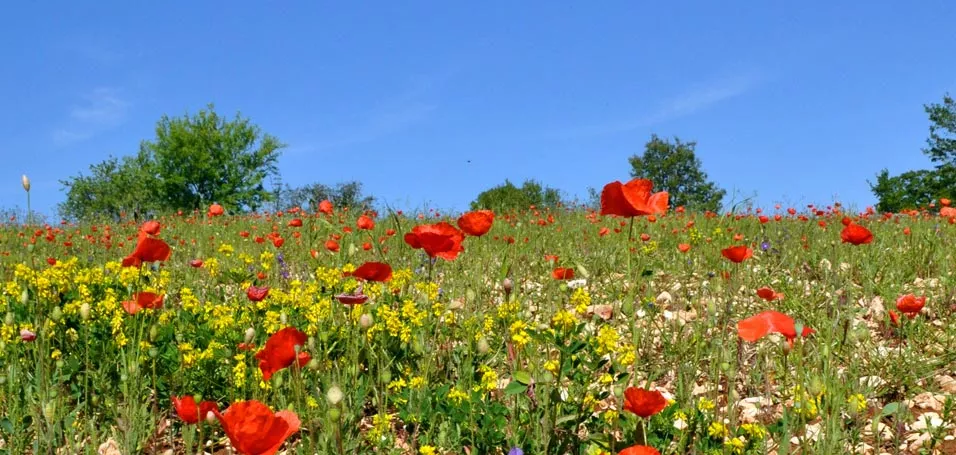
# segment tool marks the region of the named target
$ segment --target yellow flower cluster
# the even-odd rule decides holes
[[[601,326],[595,339],[596,346],[596,351],[598,355],[603,355],[615,352],[618,347],[618,343],[620,336],[614,328],[610,326],[605,325]]]
[[[574,326],[576,322],[576,318],[573,314],[566,310],[562,309],[555,313],[551,321],[552,327],[558,330],[568,330]]]
[[[509,329],[511,334],[511,339],[518,348],[524,347],[532,339],[526,329],[528,327],[526,323],[520,320],[516,320],[511,325]]]
[[[588,307],[591,305],[591,298],[588,292],[585,288],[581,287],[574,290],[570,298],[570,302],[571,304],[579,315],[583,315],[587,314]]]

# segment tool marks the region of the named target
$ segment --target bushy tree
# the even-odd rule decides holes
[[[152,169],[152,163],[144,152],[133,156],[126,156],[121,158],[111,157],[101,162],[90,166],[88,175],[80,175],[61,181],[67,191],[66,200],[59,205],[59,212],[65,219],[87,219],[101,217],[116,219],[123,213],[136,219],[147,216],[152,212],[163,208],[163,201],[157,192],[159,181]]]
[[[880,198],[875,208],[881,212],[898,212],[908,209],[914,209],[926,206],[935,199],[940,192],[940,184],[939,173],[934,170],[922,170],[908,171],[896,176],[890,176],[888,170],[884,169],[877,176],[876,183],[870,182],[871,190]]]
[[[220,117],[211,106],[195,115],[172,118],[164,115],[157,124],[155,140],[142,142],[138,154],[118,158],[111,157],[104,161],[90,166],[90,173],[77,175],[61,181],[66,192],[66,201],[60,205],[61,216],[72,218],[88,218],[92,216],[117,216],[124,212],[132,216],[146,215],[150,212],[201,209],[215,202],[234,210],[256,210],[275,195],[264,188],[265,178],[278,173],[276,165],[282,144],[274,137],[264,133],[247,119],[237,115],[232,121]]]
[[[470,205],[473,210],[482,209],[489,209],[497,211],[523,210],[533,205],[540,207],[555,207],[562,203],[560,192],[556,189],[544,186],[534,180],[526,180],[520,188],[516,186],[507,179],[504,184],[491,188],[480,193]]]
[[[238,114],[232,121],[218,115],[212,105],[195,115],[172,118],[163,115],[156,128],[156,139],[141,143],[141,150],[152,157],[167,207],[179,209],[200,209],[214,202],[236,209],[257,210],[263,203],[272,199],[273,194],[264,188],[266,178],[278,172],[276,166],[280,149],[285,146],[273,136],[262,133],[260,128]]]
[[[321,200],[329,200],[336,208],[348,207],[354,209],[371,207],[376,199],[372,196],[364,194],[361,183],[357,181],[349,181],[331,186],[319,183],[315,183],[294,188],[287,185],[282,192],[282,204],[283,208],[299,207],[316,210]]]
[[[954,198],[956,194],[956,101],[947,94],[941,103],[933,103],[923,106],[930,120],[928,144],[922,151],[935,165],[933,169],[908,171],[896,176],[891,176],[885,168],[877,176],[876,182],[869,182],[872,191],[878,200],[876,209],[887,212],[898,212],[905,209],[913,209],[923,207],[940,198]]]
[[[705,210],[718,211],[726,191],[709,181],[700,161],[695,154],[696,142],[682,142],[677,136],[672,143],[653,134],[651,138],[646,144],[644,154],[630,156],[629,161],[632,167],[631,176],[635,178],[643,178],[652,180],[654,184],[654,191],[668,191],[671,206],[684,206],[689,209],[701,211]]]

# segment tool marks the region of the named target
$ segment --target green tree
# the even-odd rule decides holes
[[[83,219],[97,216],[118,217],[122,212],[138,218],[156,212],[165,211],[203,209],[215,202],[225,205],[231,210],[255,210],[275,197],[275,192],[264,189],[264,183],[268,177],[278,175],[276,164],[282,145],[275,137],[262,133],[259,127],[237,114],[233,120],[228,120],[216,114],[211,105],[196,115],[173,118],[165,116],[157,123],[155,140],[142,142],[138,154],[118,158],[112,157],[90,166],[89,175],[80,174],[61,181],[66,192],[66,199],[59,207],[62,216],[73,219]]]
[[[364,194],[361,183],[357,181],[350,181],[330,186],[318,183],[293,188],[287,185],[282,192],[282,206],[286,208],[297,207],[295,206],[316,210],[321,200],[328,200],[337,208],[347,207],[352,208],[368,208],[372,206],[375,200],[374,196]]]
[[[922,150],[933,162],[937,164],[937,168],[944,167],[956,167],[956,101],[946,93],[943,98],[943,102],[925,105],[924,108],[930,119],[930,135],[927,141],[928,147]]]
[[[956,101],[947,94],[943,98],[943,102],[924,105],[924,109],[930,120],[929,135],[927,146],[921,150],[935,165],[933,169],[908,171],[896,176],[891,176],[885,168],[877,175],[876,182],[869,182],[871,190],[878,200],[876,209],[886,212],[896,212],[923,207],[940,198],[954,198],[956,194]]]
[[[526,180],[519,188],[508,180],[503,184],[481,192],[471,204],[472,210],[483,209],[491,209],[497,211],[523,210],[533,205],[539,207],[555,207],[562,203],[560,192],[556,189],[544,186],[534,180]]]
[[[726,191],[717,187],[715,183],[709,181],[700,161],[695,154],[696,142],[683,142],[675,136],[673,143],[653,135],[646,145],[643,155],[633,155],[628,159],[632,167],[631,177],[649,179],[654,182],[654,191],[668,191],[671,206],[684,206],[688,209],[701,211],[705,210],[718,211]]]
[[[875,209],[881,212],[898,212],[908,209],[924,207],[935,199],[940,192],[940,184],[939,173],[935,170],[922,170],[908,171],[896,176],[890,176],[888,170],[884,169],[877,175],[876,183],[869,182],[871,189],[879,199]]]
[[[156,174],[160,177],[160,193],[165,201],[165,206],[171,209],[201,209],[214,202],[235,209],[257,210],[265,202],[272,200],[274,194],[263,187],[266,178],[277,173],[277,161],[283,144],[273,136],[262,133],[260,128],[238,114],[232,121],[216,114],[213,105],[197,114],[174,118],[163,116],[156,126],[156,139],[141,143],[141,151],[151,157]]]
[[[159,183],[152,169],[152,164],[147,155],[140,153],[134,156],[127,156],[120,158],[111,157],[89,167],[89,175],[82,174],[60,181],[67,193],[66,200],[59,205],[60,216],[69,219],[88,219],[98,217],[117,219],[124,213],[136,219],[147,216],[151,213],[162,208],[162,200],[156,197],[155,191]]]

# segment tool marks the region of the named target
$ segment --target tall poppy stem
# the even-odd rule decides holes
[[[630,245],[633,237],[633,233],[634,217],[630,217],[630,221],[628,233],[628,238],[625,247],[625,252],[627,259],[628,277],[631,278],[632,270],[631,260]]]

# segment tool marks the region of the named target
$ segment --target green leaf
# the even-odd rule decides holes
[[[517,381],[511,381],[505,388],[503,391],[505,395],[515,395],[525,393],[528,388],[528,386]]]
[[[522,370],[518,370],[513,373],[513,376],[516,381],[522,384],[526,385],[530,384],[532,378],[529,372]]]
[[[880,413],[881,417],[885,417],[889,416],[894,415],[899,411],[901,406],[899,402],[893,402],[885,405]]]

